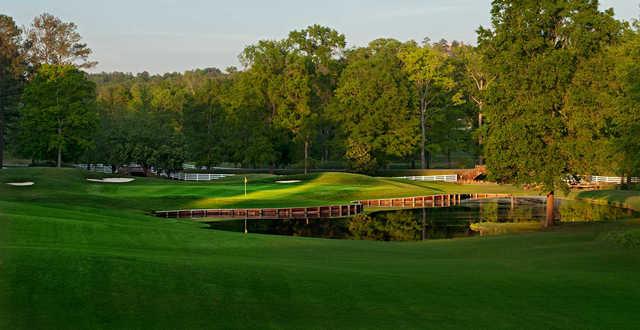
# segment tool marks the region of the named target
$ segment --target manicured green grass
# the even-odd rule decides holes
[[[573,194],[574,197],[580,199],[616,205],[637,210],[640,210],[640,191],[636,190],[604,190],[600,191],[587,191]]]
[[[437,193],[462,189],[455,185],[416,184],[341,174],[320,174],[301,184],[288,186],[273,183],[275,177],[251,176],[249,198],[244,201],[241,178],[228,178],[225,182],[192,184],[146,179],[123,185],[90,184],[84,180],[85,173],[75,170],[19,169],[0,172],[0,182],[29,178],[37,184],[32,187],[10,187],[0,183],[0,328],[14,329],[53,328],[375,328],[637,328],[640,324],[640,285],[636,284],[640,270],[640,251],[607,238],[609,233],[638,228],[638,221],[611,223],[565,225],[547,232],[506,236],[409,243],[328,240],[218,232],[197,223],[159,219],[144,215],[149,209],[196,206],[283,205],[313,205],[346,201],[361,198]],[[495,192],[516,188],[495,186]],[[463,187],[484,192],[487,187]]]

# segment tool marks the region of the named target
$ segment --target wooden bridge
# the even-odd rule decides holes
[[[447,207],[458,205],[464,200],[495,198],[507,198],[513,196],[508,194],[446,194],[438,195],[382,199],[376,199],[355,201],[348,205],[337,205],[313,207],[278,208],[254,208],[232,209],[204,209],[184,210],[154,211],[153,215],[164,218],[186,218],[197,219],[206,218],[229,219],[262,219],[266,220],[287,219],[325,219],[350,217],[364,212],[365,208],[430,208]]]
[[[268,208],[258,209],[254,208],[238,209],[207,209],[187,210],[155,211],[154,215],[158,217],[169,218],[195,218],[242,219],[263,219],[267,220],[282,219],[315,219],[338,218],[348,217],[362,213],[364,209],[363,205],[359,204],[352,204],[348,205],[338,205],[314,207],[278,208]]]
[[[460,204],[464,200],[482,199],[493,198],[509,198],[513,196],[509,194],[446,194],[442,195],[434,195],[398,198],[378,199],[364,200],[353,202],[356,203],[361,204],[366,208],[426,208],[447,207]]]

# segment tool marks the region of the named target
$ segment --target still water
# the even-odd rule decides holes
[[[247,220],[247,232],[254,233],[338,239],[398,241],[407,241],[429,239],[439,239],[474,236],[479,234],[471,229],[471,224],[488,222],[497,223],[512,223],[542,221],[545,217],[545,202],[543,198],[532,197],[528,198],[517,198],[513,204],[509,198],[463,201],[461,205],[444,208],[434,208],[393,211],[380,211],[345,219],[307,220]],[[576,201],[556,200],[555,219],[561,222],[608,221],[636,217],[640,217],[640,213],[625,209]],[[245,220],[209,222],[211,229],[242,232],[245,225]]]

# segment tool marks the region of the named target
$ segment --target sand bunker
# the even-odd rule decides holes
[[[299,183],[302,181],[300,180],[282,180],[280,181],[276,181],[276,183],[286,184]]]
[[[34,185],[34,182],[14,182],[12,183],[6,183],[7,185],[14,186],[30,186]]]
[[[88,179],[86,180],[92,182],[105,183],[126,183],[134,181],[136,179],[130,178],[105,178],[103,179]]]

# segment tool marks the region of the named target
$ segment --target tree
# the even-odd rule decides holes
[[[413,41],[408,43],[399,51],[398,56],[403,63],[403,69],[407,74],[409,79],[414,83],[418,101],[418,113],[420,120],[421,141],[420,142],[420,154],[421,168],[427,168],[426,156],[427,136],[427,119],[430,107],[438,94],[437,90],[451,91],[455,86],[455,82],[452,77],[453,67],[448,60],[448,55],[437,47],[434,47],[425,42],[422,47]],[[456,93],[454,101],[458,101],[461,97]]]
[[[216,78],[209,78],[199,77],[199,80],[203,83],[202,86],[188,88],[191,92],[186,102],[183,115],[184,119],[184,134],[186,141],[188,151],[192,161],[196,161],[197,165],[211,167],[223,161],[225,154],[226,143],[225,128],[225,110],[223,106],[222,99],[228,85],[226,81]]]
[[[318,134],[322,149],[321,157],[324,161],[328,160],[330,143],[335,130],[329,115],[329,108],[333,100],[338,79],[343,66],[339,57],[346,45],[345,36],[333,29],[318,25],[313,25],[302,30],[290,32],[287,42],[294,51],[303,57],[307,67],[310,92],[309,107],[313,122],[307,124],[307,130],[308,136],[305,142],[305,169],[307,166],[308,150],[312,134]]]
[[[620,106],[617,119],[620,131],[614,144],[618,146],[617,151],[623,155],[623,159],[619,168],[620,173],[627,176],[628,184],[630,176],[635,176],[640,177],[640,137],[638,133],[640,132],[640,111],[638,111],[640,104],[640,26],[636,25],[635,31],[629,33],[625,41],[618,49],[614,50],[614,55],[616,59],[623,59],[616,61],[616,76],[621,83],[622,87],[622,92],[618,94],[618,99],[616,103]]]
[[[477,133],[478,145],[482,150],[483,141],[483,130],[484,108],[486,101],[486,94],[489,87],[495,79],[487,68],[481,52],[472,46],[464,45],[455,48],[455,55],[462,63],[464,70],[464,75],[460,81],[465,91],[468,98],[476,105],[478,110],[477,115],[477,122],[478,128]],[[482,151],[480,149],[478,160],[481,166],[484,162],[482,155]]]
[[[366,169],[386,164],[392,156],[401,157],[411,154],[416,144],[416,122],[412,114],[411,83],[402,68],[402,63],[397,56],[402,44],[394,39],[379,39],[370,43],[368,47],[357,49],[348,54],[346,67],[342,73],[336,93],[339,104],[335,109],[334,117],[339,124],[347,142],[347,154],[353,163]],[[367,162],[373,162],[373,164],[363,164],[363,160]]]
[[[16,109],[22,90],[24,79],[24,73],[26,68],[22,46],[22,32],[16,25],[12,18],[4,15],[0,15],[0,170],[3,167],[6,132],[8,126],[17,112]]]
[[[65,23],[60,19],[48,13],[43,13],[42,15],[35,17],[31,25],[26,34],[28,43],[27,52],[30,61],[36,68],[40,65],[44,64],[59,65],[73,65],[79,68],[90,68],[96,66],[97,62],[88,60],[92,51],[86,44],[81,42],[81,36],[77,31],[77,27],[73,22]]]
[[[602,50],[599,54],[579,66],[568,101],[567,117],[569,122],[569,134],[573,148],[580,157],[574,157],[571,162],[585,174],[601,174],[614,173],[627,178],[627,185],[630,177],[640,175],[640,139],[638,135],[640,131],[640,112],[637,107],[640,103],[640,80],[638,76],[640,70],[640,32],[626,29],[620,43]],[[583,166],[586,162],[591,166]]]
[[[487,165],[491,176],[499,181],[538,185],[547,192],[547,213],[546,226],[553,226],[554,198],[555,191],[567,188],[562,176],[577,173],[572,161],[574,151],[571,147],[567,115],[567,98],[578,67],[582,63],[599,54],[602,48],[612,43],[620,33],[621,25],[614,19],[612,10],[599,11],[597,0],[556,0],[532,1],[495,0],[492,5],[492,29],[479,29],[479,45],[491,74],[496,77],[495,83],[490,86],[486,107],[489,124],[486,145]],[[580,107],[572,111],[586,111]]]
[[[86,75],[71,65],[42,65],[33,80],[26,86],[22,99],[24,106],[21,110],[20,127],[20,135],[26,152],[32,157],[36,156],[47,157],[53,151],[56,155],[56,165],[61,168],[63,152],[71,151],[75,148],[85,150],[92,146],[92,132],[97,123],[95,84],[87,79]]]

